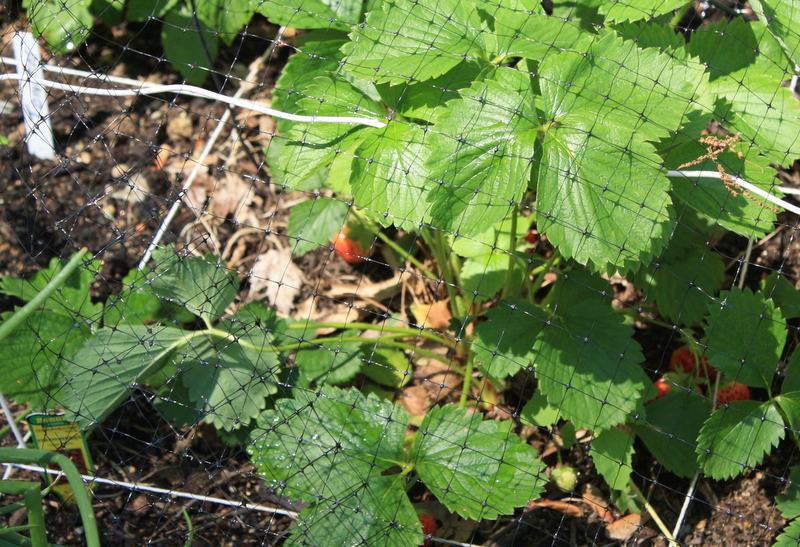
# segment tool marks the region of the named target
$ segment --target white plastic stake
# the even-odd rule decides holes
[[[17,73],[20,77],[19,95],[25,126],[27,146],[29,153],[40,159],[47,160],[56,158],[46,89],[36,80],[44,80],[41,52],[38,44],[32,34],[28,32],[20,32],[12,36],[13,49],[17,67]]]

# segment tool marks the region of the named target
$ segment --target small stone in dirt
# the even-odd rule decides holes
[[[170,119],[167,125],[167,134],[170,139],[174,140],[187,139],[187,140],[192,138],[194,134],[193,122],[189,116],[184,114],[180,116]]]

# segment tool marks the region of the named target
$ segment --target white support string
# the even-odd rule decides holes
[[[185,84],[153,85],[146,85],[141,82],[136,82],[140,87],[133,89],[104,89],[86,86],[78,86],[30,77],[30,81],[47,88],[66,91],[77,94],[99,95],[113,97],[144,95],[150,96],[166,93],[172,93],[208,99],[227,103],[233,106],[268,115],[275,118],[304,123],[331,123],[365,125],[377,128],[384,128],[387,124],[376,119],[354,116],[309,116],[293,114],[273,109],[258,101],[241,99],[227,96],[198,87]],[[0,81],[14,81],[23,78],[18,74],[1,74]]]
[[[760,188],[739,177],[730,177],[735,184],[740,186],[770,202],[796,214],[800,215],[800,207],[791,204],[782,199],[772,195]],[[716,171],[681,171],[671,170],[666,173],[668,177],[676,178],[680,177],[687,178],[710,178],[721,179],[722,177],[720,173]]]

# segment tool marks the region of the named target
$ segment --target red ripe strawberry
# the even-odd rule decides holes
[[[657,380],[654,384],[657,390],[657,396],[653,398],[650,402],[657,400],[665,396],[670,389],[671,385],[665,378],[660,378],[662,379]]]
[[[436,534],[437,528],[436,522],[435,518],[431,515],[424,513],[420,513],[418,516],[420,521],[422,525],[422,533],[427,536],[428,535],[432,536]],[[431,547],[433,544],[433,540],[427,539],[423,543],[424,547]]]
[[[733,381],[724,388],[719,390],[717,397],[717,404],[721,406],[730,403],[728,402],[748,400],[751,398],[750,390],[746,385]]]
[[[535,230],[530,229],[524,238],[528,243],[533,244],[537,243],[538,239],[538,232],[534,231]]]
[[[695,370],[695,366],[698,365],[697,376],[713,381],[716,380],[717,372],[712,366],[708,364],[708,359],[704,356],[697,360],[691,350],[687,347],[681,347],[674,350],[671,356],[669,369],[673,372],[691,373]]]
[[[362,244],[358,240],[351,237],[349,229],[345,226],[341,232],[334,235],[334,248],[337,254],[349,263],[356,264],[364,262],[370,253],[365,252]]]

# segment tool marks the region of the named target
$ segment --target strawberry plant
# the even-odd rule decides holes
[[[797,421],[790,384],[774,392],[790,305],[798,307],[797,292],[778,275],[766,291],[723,290],[724,263],[709,241],[725,231],[757,238],[772,229],[778,211],[726,181],[738,176],[775,195],[773,165],[787,164],[797,153],[798,118],[791,92],[780,85],[797,64],[796,35],[785,30],[800,23],[795,12],[753,1],[760,22],[733,17],[693,32],[689,42],[675,32],[672,12],[684,3],[608,3],[582,13],[557,4],[549,14],[538,2],[519,0],[500,6],[479,0],[398,0],[377,5],[348,34],[308,33],[277,84],[274,104],[300,115],[368,115],[386,121],[386,127],[278,122],[280,135],[266,152],[272,170],[295,189],[331,192],[379,224],[418,234],[436,266],[430,277],[445,281],[457,336],[470,342],[463,395],[469,395],[472,370],[501,388],[519,373],[536,376],[537,390],[520,419],[541,426],[560,418],[597,433],[591,451],[596,467],[624,502],[632,498],[629,463],[637,435],[666,468],[684,477],[701,470],[715,479],[734,476],[759,462]],[[646,373],[632,318],[680,331],[688,348],[676,354],[671,373],[685,376],[661,397]],[[728,381],[767,391],[766,401],[740,400],[715,408],[713,387],[718,372]],[[612,307],[612,273],[618,273],[643,294],[645,305],[637,309]],[[549,257],[529,253],[531,242],[532,228],[556,249]],[[713,120],[725,127],[725,135],[701,135]],[[723,179],[680,175],[688,170],[718,173]],[[545,274],[556,280],[541,294]]]
[[[538,497],[547,481],[539,474],[543,467],[534,449],[510,432],[511,421],[483,421],[481,414],[470,414],[451,405],[432,409],[409,439],[407,433],[409,417],[403,408],[371,395],[365,397],[357,390],[344,391],[337,388],[323,388],[317,392],[295,391],[293,398],[277,400],[274,410],[263,412],[257,422],[261,433],[249,449],[253,462],[271,486],[292,499],[300,499],[309,504],[301,513],[288,544],[325,545],[359,543],[373,545],[421,545],[426,538],[406,490],[420,481],[452,512],[476,520],[497,518]]]

